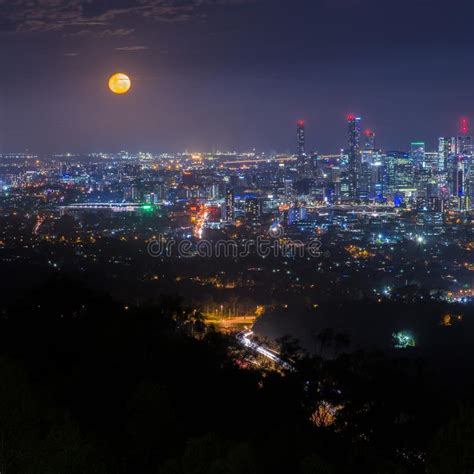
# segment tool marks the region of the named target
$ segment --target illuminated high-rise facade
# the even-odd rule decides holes
[[[417,197],[426,197],[428,183],[431,177],[431,170],[426,161],[425,143],[418,141],[416,142],[412,142],[410,148],[410,156],[411,162],[414,168],[414,186],[416,189]]]
[[[386,153],[384,168],[385,174],[384,178],[385,184],[385,188],[388,194],[393,197],[397,195],[409,196],[414,190],[414,167],[412,163],[411,158],[407,153],[399,151],[390,151]]]
[[[423,142],[412,142],[411,145],[410,150],[410,154],[413,165],[417,168],[423,168],[425,164],[425,143]]]
[[[375,132],[370,129],[366,129],[364,132],[364,150],[369,151],[374,151],[375,149]]]
[[[439,137],[439,147],[438,147],[440,158],[440,170],[444,173],[442,174],[444,187],[443,198],[447,200],[452,196],[456,196],[456,192],[457,170],[456,172],[457,164],[457,152],[458,144],[456,138],[452,137]]]
[[[359,184],[361,169],[361,160],[360,137],[360,125],[361,119],[351,114],[347,115],[348,129],[348,169],[349,199],[359,199]]]
[[[371,179],[370,183],[369,194],[370,198],[379,201],[383,201],[385,196],[384,181],[384,160],[385,156],[379,153],[375,153],[372,158],[371,171]]]
[[[469,134],[469,121],[467,117],[461,117],[459,124],[459,135],[456,140],[456,153],[461,154],[472,154],[472,138]]]
[[[470,210],[474,209],[474,156],[470,154],[467,158],[466,186],[466,210]]]
[[[303,161],[306,153],[305,150],[305,123],[302,119],[297,122],[297,155],[299,160]]]
[[[260,218],[262,205],[261,207],[261,200],[257,198],[247,198],[245,202],[245,208],[246,216],[249,221],[256,222]]]
[[[455,138],[441,137],[437,140],[439,144],[438,149],[440,156],[440,169],[447,172],[448,167],[449,157],[456,153],[456,142]]]
[[[226,191],[224,207],[223,209],[224,211],[223,215],[224,214],[223,218],[226,222],[230,223],[234,221],[235,215],[235,203],[234,192],[232,189],[228,188]]]
[[[453,173],[452,180],[453,186],[452,193],[453,191],[453,196],[458,197],[462,197],[464,194],[464,189],[465,163],[462,155],[456,155],[453,160],[452,173]]]
[[[449,201],[451,206],[460,210],[469,210],[472,205],[472,196],[473,192],[472,181],[472,161],[474,153],[474,146],[472,142],[472,138],[469,134],[469,122],[467,118],[461,117],[459,125],[459,136],[448,138],[439,138],[439,151],[440,161],[443,165],[443,174],[445,186],[445,198]]]
[[[461,135],[456,138],[456,152],[459,154],[472,153],[472,137],[467,135]]]
[[[358,198],[365,201],[374,197],[372,186],[373,176],[373,166],[375,155],[377,154],[375,150],[375,134],[370,128],[363,131],[363,141],[364,145],[361,151],[361,158],[359,174],[357,186],[358,186]]]

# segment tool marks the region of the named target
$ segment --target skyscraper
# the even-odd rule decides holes
[[[234,221],[235,213],[235,205],[234,192],[232,189],[228,188],[226,191],[224,210],[224,221],[230,223]]]
[[[456,141],[454,138],[444,137],[440,137],[438,140],[439,144],[438,149],[440,156],[440,169],[446,171],[447,171],[448,167],[449,157],[456,153]]]
[[[474,155],[467,156],[466,187],[467,203],[466,210],[474,209]]]
[[[469,120],[465,117],[460,118],[459,135],[456,139],[456,153],[460,154],[464,154],[468,153],[472,154],[472,137],[468,135],[469,131]]]
[[[365,140],[364,149],[368,151],[373,151],[375,148],[375,132],[370,129],[365,129],[364,134]]]
[[[464,178],[465,174],[465,161],[463,155],[456,155],[453,160],[452,170],[451,170],[453,174],[452,179],[452,193],[454,197],[462,197],[464,194],[464,186],[465,182]]]
[[[384,183],[384,155],[377,153],[372,157],[371,170],[371,177],[369,189],[369,197],[376,200],[381,201],[384,199],[385,192]]]
[[[425,148],[425,143],[420,141],[421,142],[412,142],[410,148],[410,157],[414,170],[414,183],[417,193],[417,197],[426,197],[427,190],[427,186],[428,182],[431,177],[431,168],[427,165],[426,161]]]
[[[410,149],[410,153],[413,165],[418,168],[420,168],[424,167],[425,161],[425,143],[423,142],[412,142],[411,145]]]
[[[248,220],[255,222],[260,218],[261,212],[261,200],[257,198],[247,198],[245,202],[245,206],[246,216]]]
[[[349,198],[356,199],[359,197],[359,178],[361,166],[360,134],[360,123],[361,119],[351,114],[347,115],[348,129],[348,167],[349,189]]]
[[[293,183],[291,179],[285,179],[284,182],[284,193],[286,198],[290,198],[292,196],[293,192]]]
[[[297,155],[299,159],[299,160],[303,160],[305,156],[305,123],[302,119],[297,122]]]
[[[409,154],[399,151],[390,151],[386,153],[384,166],[385,174],[385,188],[388,194],[392,196],[399,194],[406,196],[410,195],[413,190],[414,184],[414,168]]]
[[[358,180],[358,198],[365,200],[369,199],[370,195],[370,189],[372,177],[372,169],[373,159],[375,152],[375,134],[370,128],[363,131],[364,147],[361,153],[361,159],[360,170]]]

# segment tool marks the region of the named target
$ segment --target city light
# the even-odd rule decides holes
[[[391,334],[394,342],[394,347],[398,349],[403,349],[412,348],[416,346],[416,342],[414,337],[412,333],[408,331],[402,331]]]

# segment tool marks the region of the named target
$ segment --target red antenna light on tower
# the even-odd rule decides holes
[[[364,135],[367,137],[373,136],[374,134],[374,132],[370,129],[369,128],[364,131]]]
[[[463,134],[463,135],[468,133],[469,131],[469,119],[466,117],[461,117],[460,122],[460,133]]]
[[[350,121],[351,121],[355,120],[355,116],[351,113],[350,112],[347,116],[347,120]]]
[[[300,127],[304,127],[305,125],[305,121],[303,120],[299,120],[298,119],[297,124]]]

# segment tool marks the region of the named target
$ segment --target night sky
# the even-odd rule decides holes
[[[308,148],[333,153],[346,144],[345,114],[352,112],[363,117],[363,126],[376,130],[378,146],[388,149],[407,149],[411,140],[425,140],[432,149],[438,136],[455,134],[459,116],[474,117],[474,2],[470,0],[196,0],[0,0],[0,151],[31,151],[35,152],[146,151],[170,151],[227,149],[295,151],[295,120],[306,119]],[[108,75],[120,71],[131,75],[134,89],[126,96],[114,96],[106,89]]]

